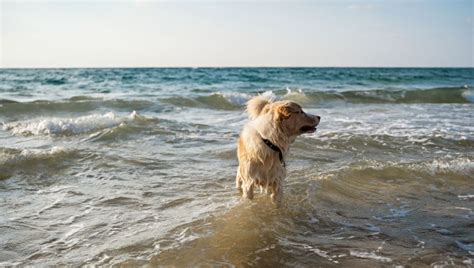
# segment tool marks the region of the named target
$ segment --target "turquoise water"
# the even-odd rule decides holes
[[[474,250],[473,206],[474,198],[474,92],[474,68],[221,68],[133,69],[0,69],[0,247],[0,265],[84,265],[89,264],[251,266],[313,266],[446,265],[472,266]],[[293,145],[287,160],[288,172],[282,209],[275,209],[264,195],[260,195],[252,202],[241,201],[234,187],[234,178],[237,165],[235,144],[240,130],[247,119],[244,109],[245,101],[259,93],[276,99],[286,99],[300,102],[307,112],[320,115],[322,120],[316,133],[301,136]]]
[[[459,95],[443,89],[463,89],[467,85],[473,85],[473,68],[425,68],[421,69],[411,68],[160,68],[140,68],[136,69],[54,69],[4,70],[0,72],[2,98],[16,100],[53,100],[85,95],[91,96],[123,96],[141,98],[153,97],[162,98],[167,97],[190,98],[198,96],[209,96],[209,93],[233,94],[242,93],[253,94],[271,90],[277,93],[286,93],[286,89],[301,89],[306,93],[337,98],[342,96],[336,93],[346,92],[343,96],[350,102],[384,102],[388,101],[409,102],[425,102],[456,103],[470,101],[461,99]],[[434,92],[439,98],[431,100],[424,100],[419,96],[413,96],[406,98],[387,99],[385,94],[393,92],[403,93],[409,91],[419,92],[420,89],[439,89]],[[374,90],[375,96],[364,93]],[[417,95],[430,96],[421,92]]]

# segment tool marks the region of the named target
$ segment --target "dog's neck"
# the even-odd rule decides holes
[[[270,117],[264,116],[260,116],[251,123],[255,129],[262,138],[268,140],[280,149],[284,155],[289,151],[289,145],[296,139],[293,137],[288,137],[283,131],[283,130],[278,127]]]
[[[281,162],[284,167],[286,166],[284,159],[283,154],[280,148],[272,143],[272,142],[266,139],[262,138],[262,140],[269,148],[278,153],[280,162]]]

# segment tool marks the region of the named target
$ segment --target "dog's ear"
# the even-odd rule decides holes
[[[276,115],[276,119],[281,120],[287,119],[291,116],[292,110],[292,108],[286,103],[284,104],[282,104],[277,107],[276,107],[275,111]]]
[[[247,104],[247,111],[249,115],[252,120],[258,117],[262,112],[264,113],[269,109],[266,109],[266,106],[272,102],[268,99],[262,96],[256,96],[248,101]]]

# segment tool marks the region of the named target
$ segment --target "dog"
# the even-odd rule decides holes
[[[271,201],[277,205],[280,205],[283,197],[283,182],[286,175],[286,169],[285,158],[289,150],[290,143],[293,143],[297,136],[307,133],[312,133],[316,131],[316,127],[320,121],[320,116],[307,114],[302,109],[300,105],[294,102],[288,101],[273,101],[262,96],[256,96],[247,102],[247,110],[250,120],[244,127],[239,137],[237,147],[237,153],[239,164],[236,177],[236,188],[240,191],[244,198],[253,199],[253,194],[254,188],[258,187],[271,195]]]

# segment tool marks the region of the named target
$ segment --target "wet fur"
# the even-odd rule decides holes
[[[286,169],[279,158],[279,154],[267,146],[262,140],[262,138],[268,139],[274,144],[279,147],[283,154],[284,158],[288,152],[290,144],[295,140],[298,135],[303,134],[301,130],[302,126],[310,126],[315,127],[319,122],[319,117],[303,113],[299,104],[287,101],[280,101],[274,102],[261,96],[257,96],[250,100],[247,105],[247,110],[250,120],[244,127],[239,137],[237,153],[239,162],[236,178],[236,187],[242,194],[244,198],[253,199],[254,188],[258,187],[270,194],[273,202],[280,204],[283,196],[283,182],[286,175]]]

